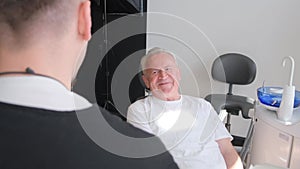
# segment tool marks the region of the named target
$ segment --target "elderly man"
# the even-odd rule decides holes
[[[0,143],[0,169],[20,168],[35,169],[116,169],[132,168],[141,169],[174,169],[178,168],[176,164],[159,139],[122,121],[104,110],[100,111],[97,105],[93,105],[84,98],[71,91],[71,84],[84,58],[88,41],[91,37],[90,0],[0,0],[0,7]],[[151,142],[142,143],[145,138],[150,138]],[[161,151],[147,153],[153,149]],[[141,144],[137,145],[130,142],[135,141]],[[101,120],[103,124],[98,127]]]
[[[231,143],[232,138],[218,117],[212,106],[203,99],[185,95],[181,95],[179,91],[179,81],[181,78],[180,72],[174,54],[164,49],[158,48],[153,48],[141,59],[141,65],[143,72],[142,79],[151,92],[150,96],[136,102],[129,106],[127,116],[127,121],[135,126],[160,137],[173,156],[180,168],[185,169],[208,169],[243,168],[241,161],[237,153]]]

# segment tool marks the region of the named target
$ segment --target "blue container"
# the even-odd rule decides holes
[[[260,102],[268,106],[277,107],[277,109],[280,105],[282,97],[283,89],[282,87],[261,87],[257,89],[257,95]],[[298,107],[300,104],[300,92],[296,90],[295,93],[294,104],[294,108]]]

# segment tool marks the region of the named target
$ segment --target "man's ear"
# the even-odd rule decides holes
[[[87,1],[81,2],[79,7],[78,16],[78,31],[79,35],[83,40],[87,40],[88,41],[91,37],[91,27],[92,25],[91,16],[90,1],[88,0]]]
[[[150,89],[150,85],[148,79],[144,76],[146,75],[142,75],[142,79],[144,82],[144,83],[148,89]]]

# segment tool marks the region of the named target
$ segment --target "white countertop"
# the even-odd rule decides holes
[[[272,111],[267,109],[261,105],[260,104],[262,103],[260,103],[255,106],[255,113],[254,115],[256,119],[262,120],[272,126],[280,130],[296,137],[300,138],[300,108],[294,109],[292,120],[288,122],[284,122],[278,119],[277,114],[275,111]]]

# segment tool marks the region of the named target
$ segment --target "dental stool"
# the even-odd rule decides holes
[[[220,56],[215,59],[212,65],[211,72],[212,78],[217,81],[225,83],[229,85],[228,93],[220,94],[210,94],[205,97],[205,100],[209,101],[212,105],[218,114],[222,110],[226,110],[227,114],[225,126],[230,133],[231,124],[230,120],[232,115],[238,116],[240,112],[243,118],[251,120],[249,128],[247,134],[246,138],[241,137],[233,135],[233,139],[232,143],[234,147],[235,146],[242,147],[239,154],[245,167],[245,161],[249,150],[250,140],[252,135],[253,129],[253,119],[249,115],[249,110],[254,108],[255,100],[251,98],[244,96],[233,94],[233,85],[246,85],[251,84],[254,80],[256,76],[256,65],[253,60],[246,56],[241,54],[235,53],[228,53]]]

